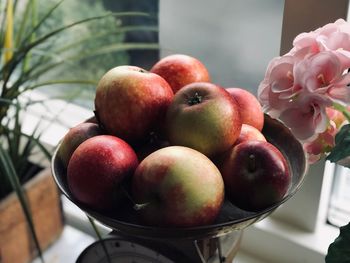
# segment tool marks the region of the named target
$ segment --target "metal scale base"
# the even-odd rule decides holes
[[[154,239],[148,239],[136,237],[131,237],[114,231],[101,241],[103,242],[98,241],[92,244],[83,251],[77,260],[77,263],[113,263],[117,262],[130,263],[201,263],[231,263],[238,250],[243,231],[235,231],[220,237],[197,240],[183,239],[185,240],[170,240],[164,239],[160,240]]]

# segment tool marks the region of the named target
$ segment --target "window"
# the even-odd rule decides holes
[[[330,204],[328,214],[328,218],[329,223],[339,227],[347,224],[350,220],[350,209],[349,205],[350,201],[350,168],[345,168],[341,166],[337,166],[335,171],[333,185],[330,200]]]
[[[213,82],[226,87],[242,87],[256,94],[259,83],[263,79],[268,62],[279,53],[283,11],[283,1],[269,0],[265,1],[253,0],[246,1],[240,0],[228,1],[224,0],[214,1],[206,0],[201,2],[200,7],[197,0],[187,1],[160,1],[160,11],[159,15],[160,27],[160,34],[159,39],[161,47],[161,56],[176,53],[182,53],[189,54],[199,59],[207,66]]]

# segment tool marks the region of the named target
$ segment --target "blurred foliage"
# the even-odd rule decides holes
[[[106,71],[115,66],[129,63],[127,51],[131,49],[148,50],[158,50],[158,43],[140,43],[124,42],[124,36],[126,32],[158,31],[156,27],[142,26],[124,26],[121,22],[121,17],[144,17],[153,20],[149,14],[140,12],[124,12],[112,13],[105,10],[102,1],[46,0],[8,0],[0,3],[0,77],[0,142],[9,152],[21,183],[30,176],[24,175],[28,170],[28,160],[34,150],[33,144],[40,146],[39,138],[30,137],[22,133],[21,123],[29,102],[23,103],[23,94],[39,88],[44,89],[46,94],[54,98],[58,97],[70,101],[75,100],[92,102],[97,82]],[[23,151],[22,147],[24,139],[29,139],[32,145]],[[10,191],[4,191],[0,196],[3,196]]]
[[[52,124],[57,116],[45,115],[49,112],[40,112],[39,121],[30,134],[24,132],[22,126],[28,107],[36,103],[44,103],[40,101],[33,101],[26,96],[34,89],[45,88],[45,92],[53,97],[58,97],[71,101],[75,99],[92,101],[97,83],[101,76],[109,69],[115,66],[128,63],[127,51],[132,49],[141,50],[158,50],[158,43],[126,42],[124,37],[126,32],[158,31],[156,26],[126,26],[121,23],[121,17],[144,17],[151,20],[156,18],[144,12],[120,12],[116,13],[108,12],[104,9],[102,1],[50,0],[5,0],[0,2],[0,200],[13,191],[17,194],[21,203],[27,222],[40,256],[41,252],[35,233],[29,209],[21,186],[36,173],[36,168],[32,169],[33,165],[30,161],[31,157],[39,152],[50,161],[51,153],[41,141],[42,133],[47,129],[47,125],[42,125],[42,119]]]
[[[125,34],[121,27],[123,26],[120,18],[111,16],[100,20],[96,20],[86,24],[82,24],[68,31],[63,35],[58,38],[53,39],[48,45],[60,47],[59,52],[73,57],[82,54],[88,54],[80,60],[66,63],[57,69],[42,77],[45,81],[60,76],[65,79],[69,79],[78,75],[81,79],[88,79],[98,81],[107,70],[113,67],[124,64],[129,64],[129,57],[127,51],[116,51],[94,56],[88,55],[102,46],[113,45],[124,42]],[[40,30],[47,32],[55,28],[55,25],[64,24],[105,13],[106,11],[103,5],[102,1],[78,1],[70,0],[63,3],[58,11],[54,13],[49,19],[47,24]],[[53,96],[75,97],[76,102],[91,108],[95,90],[95,85],[69,87],[62,85],[60,89],[44,88],[45,92]],[[39,9],[39,13],[45,12],[42,5]],[[75,43],[68,47],[66,43]],[[46,2],[55,2],[51,0]]]

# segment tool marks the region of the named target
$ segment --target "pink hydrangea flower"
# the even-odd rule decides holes
[[[259,86],[258,93],[258,97],[262,105],[264,110],[274,118],[280,118],[289,127],[299,139],[304,140],[310,139],[314,134],[323,132],[327,129],[328,118],[326,114],[325,108],[331,106],[333,102],[350,103],[350,89],[347,85],[350,81],[350,74],[344,74],[344,67],[333,51],[323,51],[300,60],[289,55],[276,58],[270,63],[264,79]]]
[[[315,162],[331,151],[335,143],[335,136],[342,125],[350,119],[349,114],[344,115],[330,106],[334,106],[343,112],[350,103],[350,67],[350,23],[340,19],[316,30],[298,35],[293,42],[293,47],[287,54],[275,58],[269,63],[265,76],[258,89],[258,98],[262,105],[264,111],[272,117],[280,119],[293,133],[302,143],[311,163]]]
[[[295,62],[295,58],[291,56],[275,57],[269,64],[266,72],[264,80],[260,84],[258,90],[258,97],[263,107],[264,111],[269,113],[273,118],[278,118],[282,110],[288,107],[290,98],[296,95],[299,90],[295,90],[293,73]]]
[[[327,98],[323,96],[316,93],[311,93],[307,92],[303,94],[297,99],[291,102],[288,108],[281,112],[279,118],[291,129],[295,136],[301,140],[308,140],[312,139],[315,134],[324,132],[326,130],[329,120],[326,113],[325,108],[332,105],[331,101]]]
[[[293,41],[293,49],[289,53],[293,55],[298,55],[299,57],[302,53],[305,57],[309,54],[313,54],[324,51],[335,51],[337,55],[344,65],[348,68],[350,67],[350,25],[343,19],[339,19],[333,23],[330,23],[314,31],[299,34]]]
[[[343,74],[346,68],[332,51],[323,51],[302,60],[295,66],[294,75],[294,84],[305,93],[317,93],[332,100],[333,101],[341,103],[350,103],[350,90],[347,84],[350,83],[350,74]]]
[[[341,19],[309,33],[303,33],[296,37],[294,41],[294,48],[289,52],[283,56],[275,58],[269,63],[265,76],[258,89],[258,97],[263,107],[263,110],[271,116],[280,119],[290,128],[297,138],[310,141],[326,131],[328,126],[329,120],[326,113],[326,107],[330,107],[334,103],[345,105],[350,104],[350,74],[347,74],[347,70],[350,66],[350,25]]]

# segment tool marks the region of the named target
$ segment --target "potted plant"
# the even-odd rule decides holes
[[[49,5],[48,2],[35,0],[8,0],[0,3],[0,53],[1,57],[0,68],[0,261],[4,263],[9,262],[27,262],[37,254],[42,258],[42,249],[46,248],[60,233],[62,229],[62,217],[59,194],[48,170],[38,166],[30,160],[37,151],[50,160],[51,152],[40,142],[40,137],[45,127],[41,127],[39,122],[30,134],[23,132],[23,119],[29,106],[40,101],[33,101],[25,96],[30,92],[41,87],[60,89],[63,93],[52,92],[53,96],[65,94],[72,89],[73,85],[86,85],[93,88],[96,82],[96,66],[82,71],[81,66],[88,63],[88,59],[92,57],[95,61],[101,56],[110,56],[116,54],[115,60],[110,62],[115,64],[126,63],[127,56],[121,52],[131,49],[157,49],[158,45],[154,43],[123,43],[123,33],[130,31],[146,30],[155,31],[155,27],[127,26],[117,23],[120,17],[144,16],[149,18],[149,14],[134,12],[110,13],[100,10],[99,14],[90,14],[86,17],[77,18],[72,22],[67,22],[60,20],[58,15],[63,5],[61,1]],[[82,25],[89,25],[84,28],[95,28],[99,33],[85,30],[86,34],[81,34]],[[100,65],[110,67],[104,58],[100,58]],[[92,10],[85,6],[81,4],[81,10]],[[75,30],[79,30],[79,38]],[[98,4],[93,2],[95,9]]]

